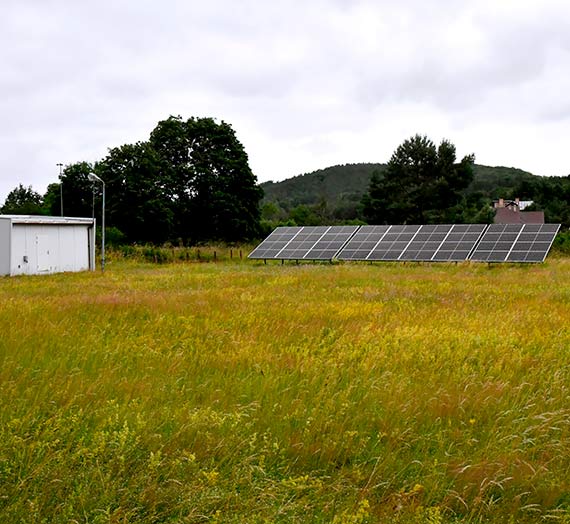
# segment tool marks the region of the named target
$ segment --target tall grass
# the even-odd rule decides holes
[[[538,266],[432,265],[284,265],[255,263],[154,265],[113,260],[107,272],[0,279],[0,523],[306,522],[358,523],[375,522],[570,522],[570,262],[560,258]]]
[[[150,262],[158,264],[185,262],[232,262],[243,261],[254,248],[250,245],[239,245],[231,246],[223,244],[216,245],[195,246],[190,247],[166,245],[161,246],[147,245],[128,245],[112,247],[107,256],[113,260],[120,259],[143,262]]]

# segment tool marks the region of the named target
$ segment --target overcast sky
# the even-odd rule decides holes
[[[43,193],[48,183],[57,182],[58,164],[102,159],[109,148],[146,139],[158,121],[171,115],[213,117],[231,124],[249,156],[250,164],[259,181],[279,180],[335,164],[388,161],[396,146],[415,133],[425,134],[438,143],[445,137],[455,143],[460,156],[474,152],[478,164],[514,166],[539,175],[570,175],[570,3],[566,0],[495,0],[491,1],[441,0],[271,0],[0,0],[0,146],[3,158],[0,173],[0,205],[9,191],[21,183]]]

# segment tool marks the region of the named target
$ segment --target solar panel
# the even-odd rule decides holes
[[[277,258],[278,253],[286,247],[288,243],[298,235],[303,228],[301,227],[277,227],[270,235],[249,254],[248,258],[257,259],[270,259]]]
[[[431,260],[436,261],[463,261],[468,259],[469,255],[481,237],[487,226],[486,224],[455,224],[449,233],[443,241]]]
[[[344,245],[356,231],[359,226],[307,226],[303,227],[278,227],[250,254],[248,258],[257,259],[328,260],[333,259]]]
[[[397,261],[420,230],[421,226],[415,225],[393,225],[369,254],[366,260],[377,261]]]
[[[392,225],[390,226],[362,226],[342,250],[338,258],[344,260],[397,261],[418,232],[422,226],[410,225]]]
[[[543,262],[559,229],[560,224],[490,224],[479,242],[469,259],[476,261],[497,262]]]
[[[453,225],[423,225],[408,244],[398,259],[404,261],[431,261],[439,249],[442,244],[451,232]]]
[[[328,260],[333,259],[341,249],[357,230],[359,226],[313,226],[311,227],[304,227],[302,231],[280,252],[277,258],[284,259]]]
[[[321,237],[325,233],[328,228],[327,226],[316,226],[308,227],[306,226],[301,228],[298,234],[287,243],[277,254],[274,258],[283,259],[302,259],[303,257]]]
[[[560,224],[525,224],[520,234],[517,238],[511,250],[506,259],[507,262],[543,262],[549,250],[560,227]]]
[[[348,242],[338,255],[339,260],[366,260],[368,256],[392,226],[384,225],[378,226],[361,226]]]
[[[306,259],[323,260],[329,260],[335,258],[339,252],[347,242],[359,228],[359,226],[332,226],[319,240],[307,254],[304,258]]]
[[[524,226],[523,224],[490,224],[469,259],[476,261],[497,262],[504,262],[506,259],[513,245]]]

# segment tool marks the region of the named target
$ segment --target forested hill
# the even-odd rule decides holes
[[[376,169],[382,177],[386,164],[348,164],[331,167],[278,182],[268,182],[261,184],[265,194],[263,201],[262,216],[269,226],[287,223],[302,225],[314,225],[336,223],[348,223],[365,220],[361,203],[363,195],[368,192],[371,175]],[[560,223],[570,228],[570,177],[541,177],[516,168],[474,165],[474,179],[467,189],[463,191],[464,199],[461,205],[461,215],[456,219],[467,222],[484,222],[493,220],[492,200],[500,198],[530,200],[535,202],[534,209],[544,210],[547,222]]]
[[[342,200],[359,201],[367,190],[372,172],[385,169],[385,164],[361,163],[335,166],[300,175],[278,182],[267,182],[260,184],[264,191],[264,202],[277,202],[293,207],[300,204],[307,205],[313,205],[325,200],[330,206]]]
[[[385,164],[362,163],[335,166],[301,175],[278,182],[267,182],[260,185],[265,191],[264,203],[272,202],[286,208],[290,208],[300,205],[315,205],[326,202],[327,206],[334,208],[338,206],[352,202],[359,202],[368,188],[372,172],[377,169],[380,173],[386,168]],[[514,194],[518,189],[537,181],[540,177],[519,169],[504,167],[492,167],[480,165],[475,165],[475,176],[473,181],[466,191],[466,195],[478,193],[490,199],[502,197],[511,198],[518,196],[522,198],[531,198],[531,195]]]

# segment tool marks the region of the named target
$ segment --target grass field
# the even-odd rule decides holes
[[[0,523],[151,523],[326,522],[331,523],[570,522],[570,260],[554,259],[538,266],[434,265],[266,265],[244,261],[155,265],[118,261],[108,265],[108,272],[0,279]]]

